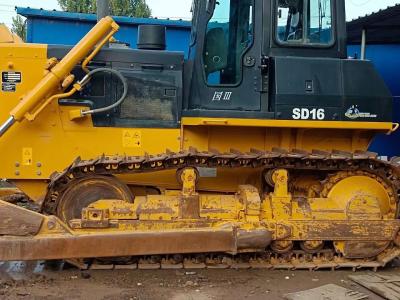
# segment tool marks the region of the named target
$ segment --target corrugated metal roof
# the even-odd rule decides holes
[[[367,42],[375,44],[390,43],[400,43],[400,3],[378,11],[351,21],[347,23],[348,39],[349,43],[360,43],[361,39],[361,33],[364,28],[367,32]]]
[[[52,19],[67,20],[85,22],[96,22],[97,18],[95,14],[76,13],[53,10],[36,9],[28,7],[16,7],[17,13],[25,17],[30,18],[39,18]],[[137,25],[146,24],[153,24],[164,25],[170,27],[179,27],[190,28],[192,23],[188,21],[151,18],[143,18],[125,17],[117,16],[113,18],[119,23],[124,24],[133,24]]]

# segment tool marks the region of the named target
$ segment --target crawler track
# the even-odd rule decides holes
[[[178,170],[186,167],[205,168],[261,168],[268,170],[279,168],[284,168],[288,170],[318,170],[328,174],[340,172],[365,172],[376,178],[391,189],[390,196],[397,202],[400,189],[400,170],[397,165],[377,159],[377,154],[366,152],[359,152],[350,153],[339,151],[328,152],[316,151],[309,152],[301,151],[287,151],[279,149],[274,149],[269,152],[253,150],[247,153],[232,150],[228,153],[220,153],[216,151],[200,152],[193,148],[188,151],[176,153],[169,151],[161,155],[127,156],[103,156],[90,160],[76,159],[71,166],[60,173],[54,173],[51,177],[46,200],[43,208],[45,213],[55,214],[59,198],[70,181],[74,179],[92,175],[115,175],[153,172],[163,170]],[[400,255],[400,248],[393,243],[386,251],[374,259],[356,260],[346,259],[336,254],[332,247],[328,247],[316,254],[311,254],[298,250],[294,250],[286,254],[277,254],[270,252],[233,256],[221,254],[204,254],[197,256],[176,256],[180,258],[168,256],[157,256],[134,258],[128,258],[129,263],[122,264],[115,260],[99,264],[94,260],[88,261],[81,266],[96,268],[156,269],[203,268],[256,268],[279,269],[307,269],[311,270],[328,269],[351,268],[355,270],[365,268],[377,269],[385,266],[391,261]]]
[[[188,270],[197,269],[260,269],[283,270],[307,270],[311,271],[324,270],[352,269],[354,271],[368,269],[375,271],[386,266],[392,261],[400,256],[400,248],[392,247],[379,256],[372,260],[349,260],[335,254],[333,250],[326,249],[316,254],[310,254],[296,250],[284,255],[275,254],[270,252],[233,256],[222,254],[194,255],[180,256],[182,255],[168,256],[150,256],[127,258],[123,263],[121,260],[105,259],[99,260],[95,259],[85,260],[69,260],[70,263],[82,269],[105,270],[115,269],[126,270],[141,269],[145,270],[154,269],[184,269]]]
[[[380,177],[393,187],[397,193],[393,196],[397,199],[400,192],[400,168],[396,165],[378,159],[375,153],[357,151],[353,153],[349,153],[341,151],[325,152],[315,150],[310,153],[303,151],[289,151],[278,149],[268,152],[252,149],[248,154],[233,150],[228,153],[220,153],[216,151],[200,152],[195,149],[176,153],[167,150],[165,154],[156,155],[134,156],[108,156],[104,155],[91,160],[82,160],[78,158],[67,168],[62,172],[52,174],[44,207],[46,213],[54,214],[59,196],[67,185],[73,179],[95,174],[104,175],[147,173],[163,170],[179,169],[187,167],[226,168],[256,168],[273,169],[280,168],[300,170],[316,170],[328,172],[349,171],[365,171]]]

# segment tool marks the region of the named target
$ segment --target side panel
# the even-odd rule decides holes
[[[384,81],[373,65],[370,61],[352,60],[342,60],[343,70],[344,102],[344,116],[342,116],[344,120],[359,121],[378,121],[382,122],[387,121],[392,121],[393,103],[392,96]],[[353,106],[359,111],[352,112]]]
[[[101,51],[96,57],[91,65],[92,68],[106,67],[115,69],[121,72],[128,81],[128,94],[121,106],[114,110],[106,113],[93,115],[94,127],[113,127],[128,128],[133,127],[158,128],[178,128],[182,104],[182,94],[183,88],[182,84],[184,55],[180,52],[174,52],[109,48]],[[118,100],[122,93],[120,82],[107,73],[102,73],[94,78],[82,92],[75,95],[73,101],[64,100],[60,101],[60,105],[75,105],[82,99],[87,100],[86,104],[92,108],[100,108],[113,104]],[[51,46],[49,50],[49,57],[62,58],[70,48],[59,46]],[[77,78],[81,78],[85,75],[78,66],[74,72]]]
[[[383,45],[367,45],[366,57],[372,62],[388,86],[394,98],[393,105],[393,110],[394,122],[400,122],[400,75],[399,71],[400,67],[400,61],[398,58],[400,51],[400,45],[392,44],[387,44]],[[375,151],[384,156],[392,157],[400,155],[400,131],[398,131],[389,136],[387,135],[379,135],[373,142],[371,146],[371,151]],[[349,45],[348,50],[350,55],[360,57],[360,45]]]
[[[274,97],[273,102],[275,106],[277,119],[283,119],[329,121],[392,122],[392,97],[383,80],[369,61],[332,59],[291,57],[275,57],[273,61],[274,73]]]
[[[273,58],[274,70],[274,102],[277,119],[284,119],[330,121],[342,120],[340,117],[343,104],[343,90],[341,78],[341,65],[339,60],[322,58],[278,57]],[[314,109],[315,113],[311,113]],[[323,114],[320,113],[323,109]]]

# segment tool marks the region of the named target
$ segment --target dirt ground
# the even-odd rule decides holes
[[[369,295],[371,299],[383,299],[350,281],[347,276],[355,273],[348,271],[319,271],[315,272],[303,271],[240,270],[198,270],[194,271],[176,270],[130,270],[86,271],[82,272],[73,268],[58,270],[50,269],[42,264],[43,263],[14,263],[11,268],[9,263],[0,263],[0,299],[125,299],[129,300],[144,299],[200,300],[217,299],[283,299],[284,294],[318,287],[330,283],[339,285]],[[379,271],[383,274],[399,274],[400,268],[395,266]],[[370,271],[360,271],[359,274],[364,274]]]

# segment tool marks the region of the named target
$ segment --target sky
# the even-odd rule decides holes
[[[175,18],[190,19],[191,17],[190,9],[192,0],[146,0],[152,11],[152,16],[162,18]],[[57,3],[57,0],[0,0],[0,23],[4,23],[8,25],[12,24],[12,18],[15,14],[14,7],[18,6],[49,9],[60,9]],[[350,20],[393,5],[400,3],[400,0],[346,0],[347,19]]]

